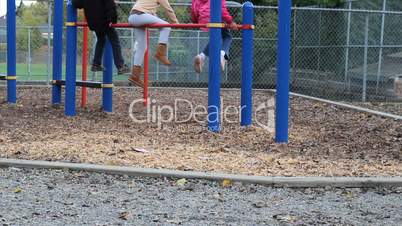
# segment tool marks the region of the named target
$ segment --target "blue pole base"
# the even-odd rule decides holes
[[[10,104],[16,104],[17,100],[16,91],[16,80],[8,80],[7,83],[8,88],[7,91],[7,102]]]
[[[103,83],[106,84],[113,84],[113,54],[112,47],[109,41],[107,41],[105,45],[104,55],[103,59],[103,63],[105,67],[105,70],[103,74]],[[107,87],[103,88],[103,95],[102,93],[103,100],[102,104],[103,110],[104,112],[109,113],[113,112],[113,88],[105,88]]]

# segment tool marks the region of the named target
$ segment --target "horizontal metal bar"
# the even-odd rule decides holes
[[[375,10],[355,9],[334,8],[330,8],[310,7],[292,7],[292,10],[303,11],[314,11],[337,12],[347,12],[362,13],[381,14],[389,14],[402,15],[402,12],[400,11],[391,11]],[[259,9],[267,9],[278,10],[278,7],[276,6],[254,6],[254,8]]]
[[[365,48],[366,46],[364,45],[342,45],[324,46],[297,46],[296,44],[295,48]],[[369,45],[366,47],[371,48],[402,48],[402,45]]]
[[[386,14],[391,14],[402,15],[402,12],[398,11],[393,11],[373,10],[355,9],[333,8],[328,8],[314,7],[308,6],[310,7],[292,7],[292,10],[298,10],[315,11],[319,11],[340,12],[348,12],[365,13]],[[183,2],[178,2],[174,3],[171,3],[172,6],[177,7],[187,7],[191,6],[191,3]],[[278,10],[278,6],[262,6],[254,5],[255,10],[256,9],[265,9]],[[135,2],[129,1],[115,1],[116,4],[127,4],[134,5]],[[228,9],[229,8],[240,8],[243,6],[240,4],[227,4]],[[36,2],[36,0],[25,0],[23,1],[32,2]],[[48,0],[48,2],[54,2],[54,0]],[[68,0],[64,0],[65,3]]]
[[[103,84],[101,82],[85,81],[76,81],[76,86],[82,87],[93,88],[103,88]],[[53,83],[55,85],[59,85],[64,86],[66,82],[64,81],[66,80],[54,80]]]
[[[195,28],[200,28],[219,27],[228,27],[228,26],[222,23],[216,23],[196,24],[192,23],[186,24],[157,24],[159,23],[152,24],[148,24],[141,26],[134,26],[128,23],[115,23],[117,24],[112,24],[109,26],[116,28],[133,28],[137,27],[156,28],[162,28],[166,27],[175,28],[179,28],[183,29],[190,28],[188,29]],[[248,24],[241,24],[236,27],[239,29],[255,29],[254,25]],[[88,26],[87,23],[83,22],[75,22],[76,26]],[[69,23],[68,26],[72,26]]]
[[[7,80],[7,76],[5,75],[0,75],[0,80]]]

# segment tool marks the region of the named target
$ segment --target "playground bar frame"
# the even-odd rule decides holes
[[[62,81],[62,56],[63,50],[62,46],[63,28],[63,1],[55,0],[53,39],[54,43],[53,54],[53,73],[52,104],[57,105],[61,103],[61,87],[64,82],[66,87],[65,102],[65,116],[76,116],[76,89],[77,83],[76,78],[77,26],[87,26],[86,22],[77,22],[77,11],[73,6],[71,0],[67,0],[67,15],[66,80]],[[147,41],[149,47],[149,29],[167,27],[184,29],[189,28],[210,28],[210,53],[208,97],[208,130],[215,132],[220,132],[220,73],[221,29],[227,26],[221,22],[221,1],[211,1],[211,22],[206,24],[151,24],[146,26],[147,32]],[[291,0],[280,0],[279,4],[278,47],[276,109],[276,143],[288,143],[289,97],[290,51]],[[253,44],[253,4],[247,1],[243,6],[243,23],[238,28],[243,30],[242,90],[241,104],[242,108],[241,126],[249,126],[252,122],[252,110]],[[16,34],[16,8],[14,0],[7,0],[7,85],[8,103],[16,103],[16,44],[15,40]],[[105,49],[104,62],[106,69],[101,86],[103,90],[103,111],[112,112],[113,80],[113,63],[111,46],[108,41]],[[147,107],[148,95],[148,47],[145,56],[144,75],[144,83],[146,87],[144,91],[144,103]],[[116,28],[130,28],[135,27],[125,23],[110,25]],[[81,81],[81,86],[98,88],[96,83],[85,84],[85,81]],[[85,102],[83,98],[83,107]]]
[[[290,69],[290,57],[291,35],[291,0],[279,0],[279,10],[278,33],[277,70],[277,76],[276,109],[276,126],[275,139],[277,143],[288,143],[289,110],[289,91]]]
[[[17,96],[16,87],[16,78],[17,80],[16,73],[16,6],[14,0],[8,0],[7,3],[7,74],[6,78],[7,82],[7,102],[10,104],[16,104],[17,99],[16,94]]]
[[[113,112],[113,61],[113,57],[112,47],[108,39],[105,44],[103,63],[105,67],[105,69],[103,73],[103,77],[102,96],[103,96],[102,101],[102,107],[104,112],[108,112],[109,113]]]
[[[196,24],[191,23],[189,24],[149,24],[145,26],[137,26],[131,25],[127,23],[118,23],[114,24],[110,24],[111,27],[118,28],[133,28],[137,27],[156,28],[161,28],[165,27],[176,28],[184,29],[205,28],[213,28],[211,27],[218,28],[216,27],[221,28],[226,27],[226,25],[222,23],[216,23]],[[245,30],[250,29],[254,29],[254,25],[252,23],[248,24],[238,25],[238,29],[243,29]],[[86,22],[77,22],[76,21],[75,26],[81,27],[85,27],[88,26]]]
[[[253,71],[253,40],[254,34],[252,29],[242,29],[242,65],[241,88],[241,126],[252,126],[252,93]],[[253,4],[249,2],[243,3],[243,24],[253,24],[254,20],[254,11]]]
[[[65,115],[70,117],[76,115],[76,80],[77,46],[77,26],[67,26],[66,45],[66,74],[65,97]],[[67,23],[71,22],[75,23],[77,19],[77,9],[73,5],[71,0],[67,0]]]
[[[62,17],[64,9],[64,5],[63,1],[56,1],[54,3],[54,15],[53,22],[54,20],[53,33],[53,80],[61,80],[62,78],[63,48],[62,44],[63,42],[63,17]],[[52,88],[52,105],[61,105],[61,94],[62,90],[61,86],[53,85]]]
[[[209,50],[209,64],[208,97],[208,130],[212,132],[219,132],[221,128],[220,125],[220,112],[221,104],[220,97],[221,81],[220,52],[222,47],[221,28],[223,27],[210,27]],[[210,1],[210,23],[221,23],[222,19],[222,1]]]
[[[143,92],[144,106],[147,107],[148,105],[148,94],[149,76],[149,49],[150,39],[149,41],[150,36],[150,32],[148,28],[146,28],[146,46],[147,44],[146,50],[144,54],[144,88]]]

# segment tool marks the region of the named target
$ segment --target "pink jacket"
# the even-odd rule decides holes
[[[191,17],[193,23],[202,23],[200,24],[209,23],[210,21],[210,0],[192,0]],[[227,24],[231,24],[233,21],[233,19],[226,7],[226,1],[222,0],[222,21]]]

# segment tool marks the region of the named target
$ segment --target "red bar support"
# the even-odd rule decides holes
[[[165,27],[178,28],[184,29],[199,28],[207,28],[208,26],[208,24],[148,24],[140,27],[151,28],[161,28]],[[126,23],[118,23],[116,24],[110,24],[111,27],[120,28],[132,28],[137,27]],[[254,29],[254,25],[248,24],[245,24],[241,25],[237,25],[238,29]],[[78,22],[77,21],[76,26],[87,26],[87,23],[82,22]]]
[[[148,84],[149,66],[149,29],[146,29],[146,40],[147,46],[146,51],[144,57],[144,92],[143,90],[144,106],[147,107],[148,105]]]
[[[87,74],[88,54],[88,36],[89,30],[87,26],[83,27],[83,39],[82,66],[82,81],[86,81],[87,79]],[[82,108],[86,108],[87,104],[87,89],[86,87],[82,87],[81,102],[81,106]],[[86,24],[86,21],[85,17],[84,15],[84,20]]]
[[[160,28],[164,27],[179,28],[203,28],[207,27],[207,24],[148,24],[142,27],[153,28]],[[117,24],[111,24],[111,27],[122,28],[129,28],[136,27],[127,23],[119,23]]]

